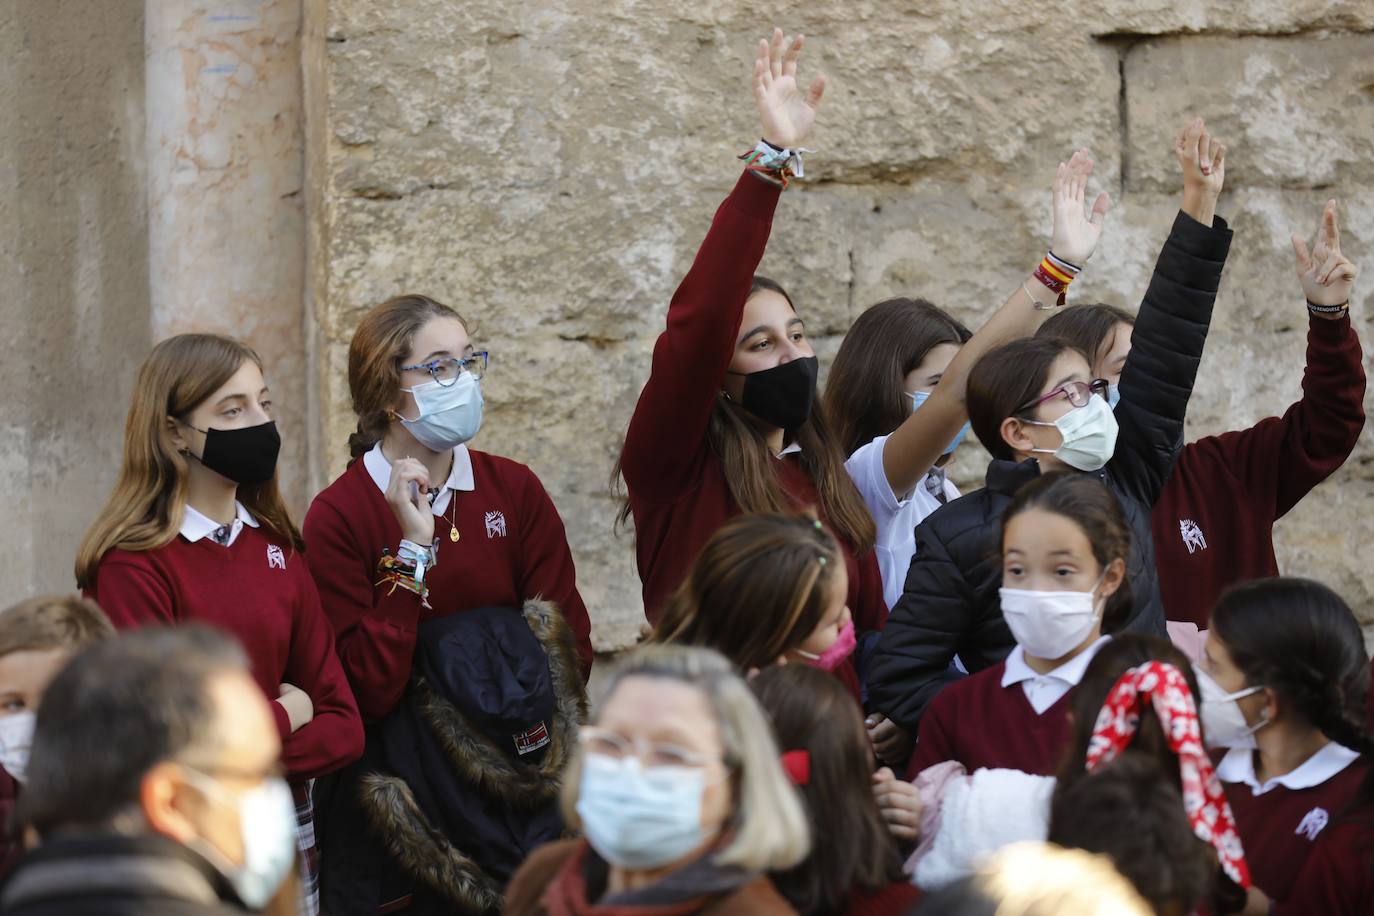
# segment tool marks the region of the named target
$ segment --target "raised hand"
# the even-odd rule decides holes
[[[1097,197],[1090,212],[1085,212],[1085,194],[1088,179],[1095,164],[1085,148],[1074,153],[1069,162],[1059,164],[1053,184],[1052,198],[1053,212],[1053,228],[1051,248],[1055,255],[1081,267],[1091,256],[1100,240],[1106,214],[1112,205],[1109,195],[1104,192]]]
[[[1226,146],[1208,133],[1204,119],[1197,116],[1176,137],[1174,148],[1184,178],[1184,212],[1205,225],[1211,226],[1215,210],[1215,205],[1224,185]]]
[[[825,75],[816,75],[804,97],[799,90],[796,77],[797,61],[805,39],[800,34],[788,41],[780,29],[775,29],[771,41],[761,39],[758,45],[752,81],[753,91],[760,117],[763,138],[776,147],[795,149],[810,132],[825,89]]]
[[[390,479],[385,498],[398,522],[404,538],[426,547],[433,542],[434,518],[426,497],[429,478],[424,464],[417,460],[406,457],[398,460],[392,466]]]
[[[1306,299],[1313,304],[1325,306],[1336,306],[1348,303],[1359,269],[1341,254],[1337,218],[1337,201],[1331,198],[1325,205],[1317,234],[1310,251],[1306,242],[1295,233],[1291,239],[1296,259],[1296,269]]]

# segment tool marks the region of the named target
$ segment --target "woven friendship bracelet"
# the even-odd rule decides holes
[[[785,191],[788,186],[791,178],[804,178],[802,154],[813,152],[809,149],[799,148],[795,150],[788,148],[780,149],[761,139],[754,149],[739,156],[745,163],[746,170],[757,172],[779,183]]]
[[[1062,296],[1081,270],[1075,265],[1056,257],[1050,251],[1042,260],[1035,270],[1033,276],[1056,294]]]

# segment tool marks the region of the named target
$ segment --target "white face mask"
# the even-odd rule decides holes
[[[660,766],[644,767],[635,756],[618,759],[599,754],[586,754],[583,760],[580,789],[576,808],[589,844],[604,860],[617,867],[638,870],[655,868],[677,861],[703,844],[707,838],[701,824],[701,810],[706,776],[700,768]]]
[[[1031,452],[1050,453],[1065,464],[1081,471],[1098,471],[1112,459],[1119,430],[1112,409],[1104,398],[1091,394],[1087,403],[1082,407],[1072,409],[1053,422],[1034,420],[1024,420],[1029,424],[1041,426],[1054,426],[1059,429],[1063,440],[1061,446],[1055,450],[1032,448]]]
[[[1249,687],[1229,694],[1200,666],[1194,665],[1194,671],[1200,686],[1201,698],[1199,710],[1205,744],[1209,748],[1231,748],[1254,749],[1258,746],[1254,734],[1268,724],[1268,720],[1262,720],[1254,725],[1248,725],[1237,701],[1261,691],[1262,687]]]
[[[1049,660],[1061,658],[1083,643],[1087,639],[1098,619],[1094,584],[1093,589],[1086,592],[1064,591],[1044,591],[1004,588],[999,589],[1001,610],[1013,636],[1024,652],[1037,658]]]
[[[414,419],[400,418],[403,425],[421,444],[435,452],[442,452],[450,450],[474,437],[480,429],[484,403],[479,380],[464,370],[451,385],[442,385],[437,380],[401,390],[412,393],[420,416]]]
[[[297,826],[294,800],[289,786],[280,778],[269,778],[260,785],[235,796],[222,788],[212,777],[187,769],[201,789],[221,803],[238,811],[245,862],[240,866],[229,865],[222,853],[203,841],[194,844],[227,878],[244,904],[254,910],[262,908],[280,888],[296,862],[297,844]]]
[[[0,718],[0,766],[21,784],[26,782],[27,772],[35,725],[35,714],[29,710]]]

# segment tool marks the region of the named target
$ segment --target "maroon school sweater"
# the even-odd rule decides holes
[[[907,773],[911,777],[932,765],[951,760],[960,762],[970,773],[979,768],[1011,768],[1037,775],[1053,775],[1069,738],[1068,709],[1074,693],[1072,689],[1041,714],[1037,714],[1028,701],[1021,682],[1004,687],[1000,684],[1006,667],[1003,662],[950,684],[937,695],[922,718],[919,739]]]
[[[1274,909],[1276,916],[1307,916],[1312,913],[1327,916],[1369,916],[1374,913],[1374,808],[1366,806],[1331,823],[1317,840],[1285,902]]]
[[[640,395],[626,437],[620,461],[635,527],[637,559],[648,621],[657,622],[659,609],[685,576],[706,541],[726,521],[741,512],[730,492],[720,460],[707,439],[710,417],[735,348],[752,277],[767,244],[780,189],[745,172],[719,209],[688,273],[678,287],[669,306],[666,329],[655,345],[650,376]],[[874,550],[856,556],[851,545],[842,544],[850,579],[848,603],[860,634],[881,630],[888,616]],[[795,453],[774,461],[780,483],[798,509],[813,507],[824,518],[814,484]]]
[[[238,639],[250,660],[252,675],[268,698],[275,700],[281,683],[293,684],[310,696],[314,707],[314,720],[292,733],[285,709],[277,702],[271,704],[283,742],[283,765],[294,782],[319,776],[338,770],[362,754],[364,733],[355,702],[334,651],[334,637],[303,555],[262,529],[245,525],[233,543],[226,547],[207,537],[191,543],[179,535],[162,548],[145,551],[112,550],[100,561],[92,585],[85,593],[103,609],[115,626],[122,629],[196,621],[219,627]]]
[[[1365,377],[1359,340],[1348,316],[1335,320],[1310,317],[1302,399],[1291,405],[1282,417],[1270,417],[1247,429],[1199,439],[1185,446],[1151,514],[1159,582],[1168,620],[1191,621],[1206,630],[1212,609],[1221,593],[1233,583],[1279,575],[1272,540],[1272,525],[1341,465],[1354,448],[1364,424]]]
[[[541,598],[556,605],[574,633],[586,676],[592,665],[589,616],[576,587],[573,562],[562,521],[538,478],[528,467],[508,459],[470,449],[475,489],[454,492],[449,509],[435,519],[435,534],[439,542],[437,566],[425,574],[431,608],[423,609],[419,596],[409,591],[376,585],[378,563],[385,550],[395,554],[401,538],[400,526],[361,457],[313,501],[303,526],[309,564],[318,585],[324,609],[337,634],[339,655],[365,719],[381,718],[399,702],[410,675],[419,620],[489,606],[521,607],[527,599]],[[455,526],[461,535],[457,543],[449,539]]]
[[[1292,789],[1279,784],[1258,796],[1243,782],[1222,782],[1231,806],[1254,883],[1275,902],[1287,902],[1298,877],[1329,822],[1335,822],[1355,796],[1367,769],[1363,760],[1356,760],[1323,782],[1308,788]]]
[[[898,882],[886,886],[875,892],[868,892],[856,887],[851,891],[844,914],[848,916],[906,916],[922,898],[922,890],[907,882]]]

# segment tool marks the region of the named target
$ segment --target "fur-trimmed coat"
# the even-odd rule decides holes
[[[586,696],[573,634],[557,610],[544,601],[530,601],[520,611],[547,656],[556,705],[548,730],[549,743],[539,763],[526,764],[507,753],[415,670],[402,703],[382,722],[368,728],[368,749],[362,761],[316,789],[321,809],[322,910],[334,916],[373,915],[380,906],[409,900],[404,913],[494,913],[502,907],[504,885],[520,862],[539,844],[563,835],[557,807],[562,775],[576,745],[577,728],[586,718]]]

